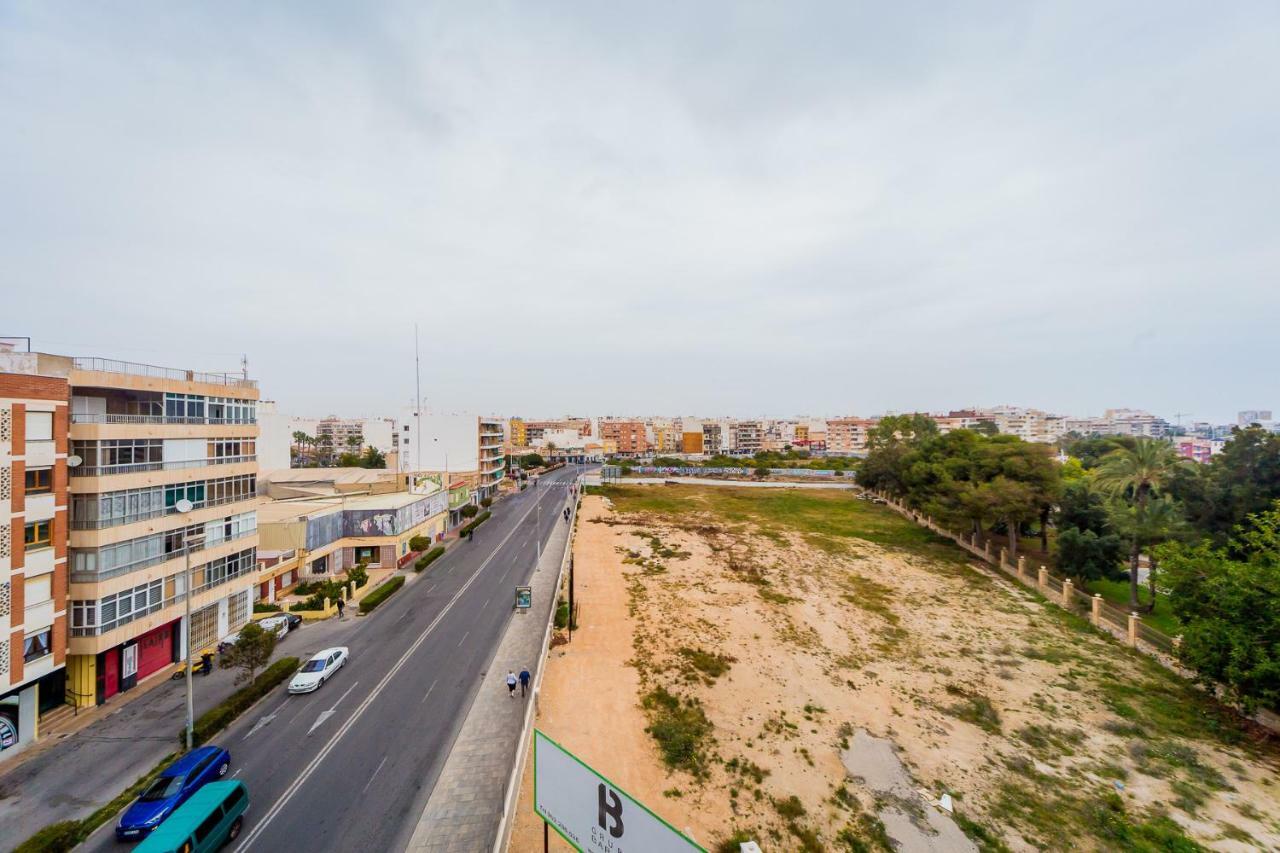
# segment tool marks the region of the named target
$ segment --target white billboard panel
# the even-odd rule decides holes
[[[686,853],[706,850],[683,835],[544,734],[534,729],[534,802],[536,813],[577,850],[595,853]]]

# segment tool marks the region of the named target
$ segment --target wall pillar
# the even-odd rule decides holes
[[[356,593],[356,585],[355,581],[350,581],[349,584],[350,593],[347,600],[350,600],[354,598]]]
[[[990,539],[984,542],[983,547],[985,559],[989,562],[991,561],[991,546]]]
[[[1043,565],[1039,567],[1037,579],[1037,587],[1042,592],[1047,589],[1048,583],[1048,569]]]
[[[1135,611],[1129,614],[1128,623],[1128,637],[1127,635],[1128,644],[1132,647],[1137,647],[1138,631],[1138,626],[1140,622],[1140,617]]]
[[[1007,550],[1005,547],[1001,547],[998,554],[998,565],[1002,568],[1004,568],[1006,564],[1006,558]]]
[[[1073,610],[1074,600],[1074,594],[1073,583],[1069,577],[1063,581],[1062,596],[1062,603],[1065,608],[1069,610]]]
[[[1091,622],[1096,627],[1101,627],[1101,608],[1103,601],[1101,594],[1095,593],[1092,598],[1091,603]]]
[[[1018,557],[1017,569],[1019,577],[1022,577],[1026,575],[1026,555]]]

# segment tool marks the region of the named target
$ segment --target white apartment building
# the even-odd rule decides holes
[[[495,495],[505,471],[504,440],[504,426],[501,418],[463,414],[436,414],[408,409],[402,413],[393,436],[393,448],[398,454],[398,469],[402,474],[427,473],[446,473],[450,482],[457,477],[465,477],[472,481],[477,497],[481,499]]]

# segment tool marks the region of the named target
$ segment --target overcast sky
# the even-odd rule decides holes
[[[414,396],[413,323],[421,325],[422,391],[434,408],[539,416],[567,413],[838,414],[1017,403],[1082,415],[1121,405],[1223,421],[1241,408],[1280,407],[1280,3],[973,3],[684,3],[49,3],[0,3],[0,334],[32,335],[38,349],[204,369],[237,369],[242,352],[266,396],[293,413],[392,414]]]

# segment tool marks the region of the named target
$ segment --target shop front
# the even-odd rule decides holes
[[[175,620],[99,654],[96,663],[96,697],[98,704],[136,686],[139,681],[163,669],[176,660],[175,638],[178,632],[179,620]]]

